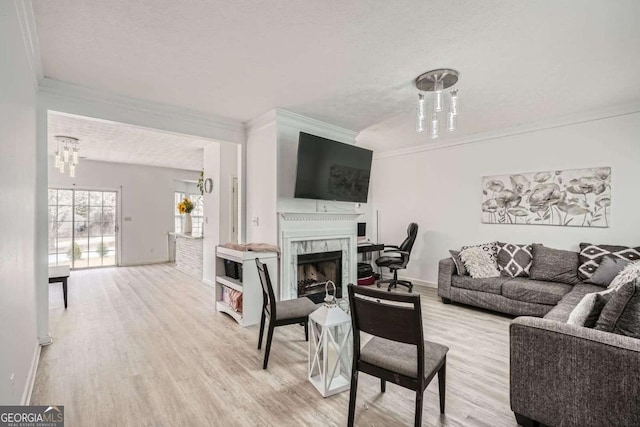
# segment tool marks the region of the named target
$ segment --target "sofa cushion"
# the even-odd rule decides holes
[[[502,275],[506,277],[528,277],[530,273],[530,269],[533,261],[532,250],[532,246],[508,243],[498,242],[498,246],[497,261],[499,269]]]
[[[580,284],[573,286],[572,290],[561,299],[556,306],[551,309],[544,317],[544,318],[558,321],[564,323],[568,321],[570,314],[579,302],[583,299],[585,295],[602,291],[602,288],[598,286],[587,284]]]
[[[531,279],[541,281],[562,283],[572,285],[582,283],[578,277],[579,255],[577,252],[568,251],[549,248],[539,244],[533,244],[533,263],[530,270],[530,275]]]
[[[452,276],[451,285],[455,287],[470,290],[485,292],[501,295],[502,284],[511,279],[506,277],[480,278],[476,279],[469,276]]]
[[[640,280],[635,280],[624,285],[612,294],[609,300],[603,309],[600,317],[597,322],[595,329],[607,332],[611,332],[636,338],[640,338]]]
[[[581,243],[580,246],[579,262],[580,262],[578,274],[579,278],[583,281],[590,282],[591,278],[596,271],[603,259],[607,255],[611,255],[631,261],[636,261],[640,260],[640,247],[631,248],[633,247],[610,245],[596,245],[588,243]]]
[[[572,289],[571,285],[559,283],[538,281],[524,278],[513,278],[502,285],[502,295],[508,298],[525,302],[549,305],[555,305]]]

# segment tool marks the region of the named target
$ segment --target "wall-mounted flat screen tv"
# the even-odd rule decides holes
[[[299,198],[363,203],[367,202],[373,151],[302,132],[300,132],[297,159],[297,172],[294,198]]]

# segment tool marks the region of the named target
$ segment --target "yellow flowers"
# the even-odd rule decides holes
[[[192,212],[194,208],[194,204],[186,197],[181,201],[183,202],[178,203],[177,208],[180,214],[190,213]]]

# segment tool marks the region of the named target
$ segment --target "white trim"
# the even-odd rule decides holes
[[[203,278],[202,281],[203,283],[207,285],[215,288],[216,285],[215,282],[208,279]]]
[[[246,122],[245,127],[248,134],[276,124],[277,125],[292,127],[307,132],[321,135],[324,137],[352,143],[358,134],[358,132],[314,119],[295,113],[281,109],[274,109]]]
[[[47,335],[40,337],[38,337],[38,342],[40,346],[45,346],[49,345],[53,343],[53,339],[50,333],[47,334]],[[48,307],[47,305],[47,309],[48,311]]]
[[[32,2],[31,0],[13,0],[17,11],[18,20],[22,34],[28,61],[33,75],[34,85],[37,89],[40,81],[44,78],[43,68],[41,60],[41,55]]]
[[[118,267],[131,267],[136,266],[151,265],[156,264],[169,263],[168,257],[167,259],[162,259],[147,261],[122,264]],[[115,266],[105,266],[105,268],[113,267],[117,267]]]
[[[21,400],[21,405],[28,405],[30,404],[32,392],[34,387],[41,349],[40,343],[36,342],[31,364],[27,379]]]
[[[512,136],[537,132],[557,128],[622,116],[640,113],[640,105],[636,104],[628,104],[614,108],[609,108],[605,110],[593,111],[576,115],[572,115],[554,119],[536,122],[529,124],[516,126],[499,130],[480,133],[456,139],[448,140],[436,143],[426,143],[422,145],[394,150],[384,151],[380,153],[374,152],[374,159],[380,159],[412,155],[417,153],[442,149],[463,145],[488,141]]]
[[[232,132],[235,136],[234,140],[222,141],[223,142],[244,143],[244,126],[242,122],[215,115],[187,109],[177,106],[144,100],[106,91],[91,88],[45,77],[39,82],[39,90],[44,94],[79,100],[87,102],[110,105],[139,112],[146,113],[188,123],[192,123],[226,132]],[[198,137],[200,135],[192,135]]]

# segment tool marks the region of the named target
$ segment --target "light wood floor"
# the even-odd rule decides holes
[[[50,291],[52,345],[43,348],[32,397],[32,405],[65,404],[67,426],[237,426],[251,425],[298,426],[304,425],[345,426],[347,417],[348,391],[324,400],[306,378],[307,346],[300,325],[276,328],[268,370],[261,370],[263,353],[257,350],[258,327],[241,328],[230,318],[213,310],[214,292],[212,288],[179,272],[169,265],[74,271],[69,282],[69,308],[64,311],[60,286],[52,285]],[[446,415],[439,416],[437,380],[433,381],[425,395],[423,426],[516,426],[509,408],[508,317],[458,305],[443,305],[437,297],[435,289],[418,288],[422,296],[425,338],[448,346]],[[378,380],[360,373],[356,417],[357,425],[396,426],[413,424],[414,394],[410,391],[388,383],[386,394],[380,394]]]

